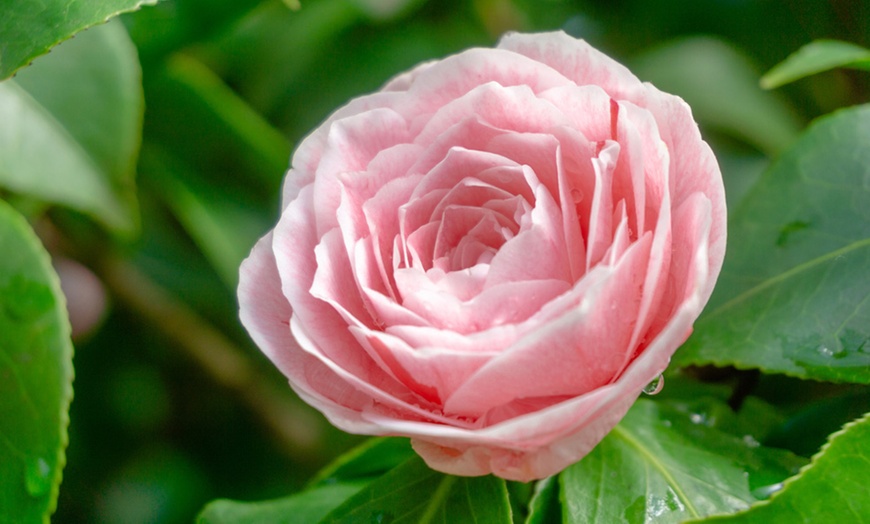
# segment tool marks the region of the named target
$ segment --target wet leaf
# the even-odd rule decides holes
[[[796,522],[846,522],[858,524],[870,522],[870,499],[867,495],[867,480],[870,476],[870,414],[861,419],[847,425],[840,432],[833,434],[828,442],[800,474],[785,481],[768,501],[761,502],[744,512],[735,515],[707,519],[702,522],[720,523],[773,524],[788,524]]]
[[[694,333],[674,357],[675,364],[733,366],[820,380],[870,384],[870,279],[866,278],[870,260],[870,156],[870,106],[858,106],[819,120],[766,172],[731,216],[729,227],[729,244],[725,265],[710,303],[695,326]]]
[[[69,404],[72,398],[72,349],[69,323],[57,276],[52,268],[48,255],[25,220],[8,205],[0,201],[0,241],[4,254],[0,259],[0,522],[48,522],[49,515],[54,511],[65,460]]]
[[[745,509],[756,500],[752,489],[784,480],[805,462],[785,451],[760,446],[757,441],[722,432],[715,428],[715,422],[700,413],[686,413],[659,402],[640,399],[616,428],[586,457],[560,474],[563,523],[660,523],[679,522],[689,518]]]

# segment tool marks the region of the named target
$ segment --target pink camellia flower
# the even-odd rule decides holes
[[[505,35],[496,49],[474,49],[420,66],[393,79],[377,93],[354,99],[335,113],[300,144],[285,182],[281,217],[275,228],[259,241],[242,267],[239,294],[242,321],[258,345],[288,378],[295,391],[339,427],[352,433],[410,436],[415,449],[432,468],[455,475],[493,475],[523,481],[550,476],[583,457],[616,425],[644,388],[661,374],[709,297],[725,254],[726,214],[722,179],[715,159],[683,100],[640,82],[627,69],[583,42],[559,33]]]

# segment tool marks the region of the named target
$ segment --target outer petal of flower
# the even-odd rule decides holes
[[[343,430],[368,434],[410,436],[417,451],[437,470],[463,475],[495,475],[522,481],[545,477],[584,457],[617,423],[645,385],[661,374],[710,295],[724,256],[726,230],[724,192],[718,166],[683,101],[640,82],[627,69],[581,41],[558,32],[504,37],[496,50],[475,49],[422,65],[391,80],[380,92],[354,99],[331,116],[299,145],[284,185],[281,219],[242,265],[239,285],[240,317],[253,338],[301,396]]]

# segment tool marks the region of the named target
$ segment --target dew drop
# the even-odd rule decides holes
[[[647,500],[646,513],[649,521],[658,521],[664,514],[668,512],[668,506],[667,501],[663,498],[652,496]]]
[[[835,354],[834,353],[830,348],[825,345],[821,345],[817,348],[817,352],[821,355],[827,357],[831,357]]]
[[[28,493],[34,497],[38,497],[46,493],[49,489],[51,485],[51,467],[45,459],[40,457],[36,459],[28,461],[25,471],[25,486]]]
[[[664,379],[663,375],[659,375],[658,377],[648,384],[643,388],[643,392],[648,395],[655,395],[659,393],[663,389],[664,385]]]
[[[817,353],[822,356],[828,358],[833,358],[838,359],[842,358],[846,356],[846,352],[841,348],[837,348],[822,344],[816,348]]]
[[[576,204],[580,203],[583,200],[584,196],[583,192],[579,189],[577,188],[573,188],[570,192],[572,200]]]
[[[745,444],[749,447],[751,448],[755,448],[760,446],[760,442],[753,437],[752,435],[748,434],[744,435],[742,439],[744,443]]]
[[[707,418],[704,414],[696,413],[692,413],[690,416],[690,421],[694,424],[704,424],[707,422]]]
[[[783,483],[778,483],[770,485],[761,487],[756,489],[752,491],[752,495],[759,500],[763,500],[768,498],[775,493],[779,491],[783,488]]]

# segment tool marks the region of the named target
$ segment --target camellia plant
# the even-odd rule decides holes
[[[817,4],[810,18],[773,2],[713,3],[696,12],[675,0],[687,20],[682,26],[660,4],[513,0],[397,1],[359,0],[162,0],[10,2],[0,23],[0,522],[491,522],[495,523],[870,522],[870,72],[870,28],[851,22],[870,16],[867,3]]]

